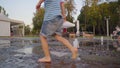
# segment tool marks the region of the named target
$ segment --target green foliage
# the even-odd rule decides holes
[[[44,8],[40,8],[40,10],[39,10],[34,14],[33,21],[33,28],[32,33],[35,34],[39,34],[39,32],[43,22],[44,14],[45,13]]]
[[[0,7],[0,14],[3,10],[3,14],[7,16],[8,16],[8,12],[7,14],[6,11],[1,5]]]
[[[25,32],[25,35],[30,35],[31,33],[30,29],[31,31],[31,29],[29,25],[25,26],[25,30],[24,28]]]
[[[110,24],[109,27],[110,27],[109,30],[110,28],[110,33],[112,33],[113,29],[114,31],[115,26],[120,24],[119,22],[120,16],[119,15],[120,13],[117,13],[120,8],[118,10],[119,5],[118,2],[113,2],[107,3],[97,4],[97,0],[91,0],[90,4],[86,4],[86,5],[82,7],[81,13],[78,17],[78,19],[82,25],[81,27],[85,27],[86,26],[85,30],[90,31],[92,31],[97,34],[102,35],[100,34],[104,35],[102,34],[106,35],[107,30],[106,32],[106,22],[105,17],[110,17],[109,24]]]
[[[1,14],[2,7],[0,5],[0,12]]]
[[[67,13],[66,19],[71,22],[73,22],[73,18],[72,15],[74,8],[75,10],[74,4],[74,0],[68,0],[65,4],[66,13]]]

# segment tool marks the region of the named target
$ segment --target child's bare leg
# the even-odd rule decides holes
[[[69,41],[59,35],[58,36],[56,33],[55,38],[66,46],[67,46],[72,53],[72,59],[76,59],[77,57],[78,49],[73,47],[69,42]]]
[[[51,59],[49,49],[48,45],[47,40],[44,36],[41,35],[40,37],[42,45],[42,48],[44,52],[45,55],[46,56],[38,60],[38,62],[51,62]]]

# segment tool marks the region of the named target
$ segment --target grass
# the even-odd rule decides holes
[[[11,38],[11,36],[0,36],[0,38]]]

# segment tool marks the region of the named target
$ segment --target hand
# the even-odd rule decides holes
[[[40,6],[40,4],[37,4],[36,6],[36,10],[39,10]]]

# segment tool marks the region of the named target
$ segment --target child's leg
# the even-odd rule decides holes
[[[48,45],[47,40],[44,36],[41,35],[40,37],[42,45],[42,48],[44,52],[45,56],[45,57],[38,60],[38,62],[50,62],[51,60],[49,49]]]
[[[67,46],[72,53],[72,59],[76,59],[77,57],[78,49],[73,47],[69,42],[69,41],[59,35],[58,36],[56,33],[55,38],[66,46]]]

